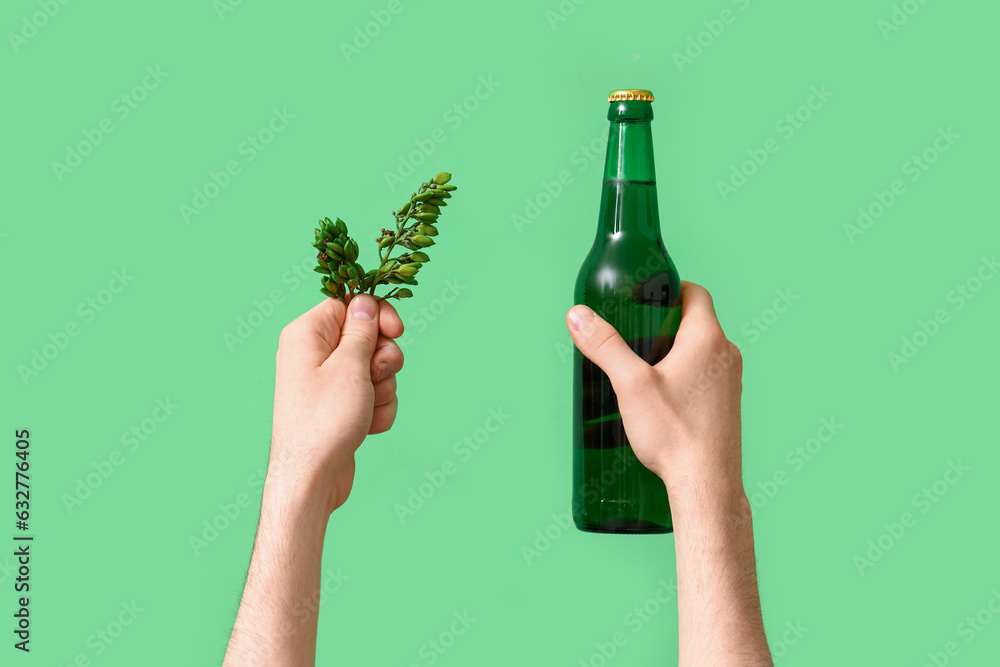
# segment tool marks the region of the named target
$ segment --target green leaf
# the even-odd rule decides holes
[[[403,278],[407,278],[416,275],[419,269],[419,264],[408,264],[401,267],[397,270],[397,274]]]
[[[412,290],[405,288],[399,288],[394,295],[395,297],[400,298],[409,298],[413,296]]]

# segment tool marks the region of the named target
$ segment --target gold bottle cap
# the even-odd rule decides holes
[[[623,89],[612,91],[609,95],[608,102],[636,100],[654,102],[654,97],[651,91],[643,89]]]

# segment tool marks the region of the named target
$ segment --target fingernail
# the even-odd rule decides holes
[[[388,376],[391,369],[390,365],[386,362],[381,362],[378,367],[378,377],[377,381],[380,381],[384,379]]]
[[[589,307],[582,305],[576,305],[569,312],[569,317],[574,328],[578,331],[580,331],[594,318],[595,314]]]
[[[367,295],[357,295],[352,300],[352,313],[355,319],[365,321],[369,321],[373,320],[376,312],[376,301]]]

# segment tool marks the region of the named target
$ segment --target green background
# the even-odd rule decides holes
[[[622,631],[628,639],[607,665],[675,664],[676,604],[655,602],[658,587],[674,578],[673,537],[601,536],[567,530],[571,369],[563,315],[596,225],[608,90],[622,86],[653,89],[663,237],[683,277],[708,286],[728,336],[744,348],[744,480],[752,498],[764,619],[778,665],[920,665],[955,641],[948,665],[994,665],[1000,645],[1000,618],[972,633],[959,624],[984,609],[999,585],[996,526],[996,330],[1000,280],[976,283],[997,251],[997,4],[984,2],[761,2],[422,2],[389,2],[242,4],[83,2],[55,6],[16,0],[1,9],[4,113],[0,263],[4,285],[3,465],[14,466],[14,429],[31,429],[33,651],[28,657],[3,645],[3,664],[173,665],[221,663],[250,556],[270,435],[274,352],[281,327],[320,298],[310,259],[313,221],[327,214],[374,233],[420,181],[446,168],[460,187],[415,298],[399,306],[408,327],[396,425],[361,448],[353,498],[331,520],[323,562],[329,590],[320,611],[318,664],[430,665],[426,646],[466,610],[476,620],[433,665],[604,664],[597,646]],[[725,200],[717,185],[771,137],[779,149]],[[449,460],[458,470],[403,522],[396,507]],[[859,236],[844,231],[898,179],[904,192]],[[114,127],[69,174],[52,167],[106,120]],[[194,217],[180,212],[231,160],[240,170]],[[35,354],[73,323],[79,331],[36,375],[21,376]],[[293,116],[251,160],[240,144],[269,125],[276,109]],[[166,74],[124,118],[119,97],[142,85],[148,66]],[[0,568],[0,606],[9,626],[15,599],[11,556]],[[143,611],[109,645],[98,638],[132,601]],[[66,503],[90,474],[111,469],[79,504]],[[914,181],[907,163],[927,149],[936,161]],[[490,409],[510,415],[498,432],[482,438]],[[888,353],[902,354],[904,337],[920,345],[914,357],[894,367]],[[4,492],[5,533],[14,533],[12,480]],[[145,422],[149,435],[132,451],[121,437]],[[825,418],[843,426],[826,443],[813,442]],[[915,336],[938,309],[947,317],[931,337]],[[151,420],[158,398],[178,406],[162,424]],[[935,157],[934,139],[949,128],[959,137]],[[942,481],[950,461],[969,468],[953,485]],[[118,294],[103,291],[122,269],[132,278]],[[778,122],[797,111],[808,118],[790,134]],[[543,196],[564,170],[572,179],[556,197]],[[483,444],[467,457],[454,449],[467,436]],[[867,568],[869,540],[890,547]],[[813,86],[833,95],[806,112]],[[792,295],[792,306],[772,311],[780,291]],[[815,453],[801,465],[794,450],[812,444]],[[401,164],[422,163],[394,186]],[[256,323],[234,344],[241,318]]]

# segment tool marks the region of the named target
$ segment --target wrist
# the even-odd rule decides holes
[[[290,446],[274,437],[272,444],[265,481],[265,495],[269,493],[301,511],[316,505],[325,509],[327,517],[346,500],[352,486],[355,464],[353,455],[343,452],[353,452],[357,447],[351,447],[337,443],[324,443],[322,447],[302,446]]]
[[[276,520],[294,531],[323,535],[331,512],[328,508],[329,491],[315,475],[295,475],[273,471],[269,467],[262,494],[261,514],[263,523],[266,518]]]
[[[672,512],[675,518],[695,515],[708,519],[741,516],[749,512],[750,507],[745,493],[740,475],[727,474],[719,471],[712,474],[696,475],[677,471],[662,476],[668,495]]]

